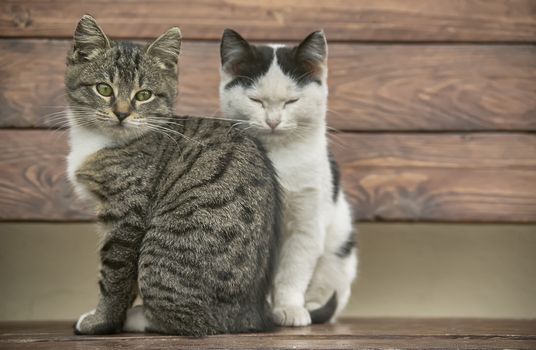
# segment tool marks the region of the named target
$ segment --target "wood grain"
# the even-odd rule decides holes
[[[0,130],[0,191],[0,220],[15,220],[19,221],[30,220],[54,221],[71,220],[92,220],[93,216],[88,208],[76,201],[71,186],[67,183],[65,159],[67,152],[66,132],[18,131],[11,132]]]
[[[116,37],[135,37],[140,38],[155,37],[171,26],[180,26],[187,39],[219,39],[224,28],[231,27],[254,39],[269,40],[298,39],[319,28],[324,28],[331,40],[350,41],[455,41],[483,42],[487,41],[534,42],[536,38],[536,4],[531,0],[495,0],[491,1],[469,0],[448,1],[440,0],[341,0],[318,3],[305,0],[266,0],[253,2],[245,0],[212,1],[162,0],[156,1],[126,0],[110,2],[105,0],[82,1],[18,0],[3,0],[0,6],[0,32],[2,36],[15,37],[71,37],[78,19],[86,12],[94,15],[107,32]]]
[[[536,46],[486,45],[471,46],[463,45],[383,45],[331,44],[330,49],[330,78],[329,125],[340,130],[442,130],[536,130]],[[47,40],[1,40],[0,45],[0,79],[5,87],[0,90],[0,127],[42,127],[59,125],[53,114],[65,107],[63,96],[64,57],[70,43],[65,41]],[[217,43],[197,42],[185,42],[181,59],[180,96],[177,102],[178,114],[209,115],[218,114],[219,53]]]
[[[343,179],[346,190],[353,205],[355,217],[361,220],[384,220],[393,221],[404,220],[449,221],[536,222],[536,138],[536,134],[355,134],[344,133],[335,138],[333,148],[343,169]]]
[[[389,221],[447,221],[504,222],[536,222],[536,134],[400,134],[384,133],[362,134],[343,133],[332,136],[333,149],[342,167],[343,183],[353,207],[355,218],[362,221],[380,220]],[[28,220],[67,221],[92,219],[91,213],[74,200],[65,181],[64,160],[67,150],[65,134],[58,134],[51,131],[3,130],[0,134],[0,194],[0,220]]]
[[[319,325],[295,328],[281,328],[272,333],[212,336],[200,339],[143,334],[125,334],[110,336],[73,336],[70,323],[64,322],[22,322],[0,323],[0,349],[121,349],[128,348],[151,349],[202,348],[221,349],[239,349],[252,348],[275,349],[287,348],[302,349],[352,349],[359,348],[390,349],[394,348],[415,349],[456,349],[460,348],[483,349],[501,349],[505,348],[528,349],[536,347],[536,321],[518,320],[439,319],[374,319],[349,319],[343,320],[334,325]]]

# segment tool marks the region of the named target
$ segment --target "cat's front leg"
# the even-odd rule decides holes
[[[75,325],[75,334],[82,335],[92,335],[117,333],[121,331],[126,317],[126,311],[132,304],[134,298],[129,299],[122,296],[116,299],[101,296],[97,308],[81,315]],[[131,300],[126,303],[124,302],[127,300]]]
[[[319,257],[322,253],[324,243],[325,233],[322,214],[320,210],[320,194],[315,188],[297,193],[292,193],[287,196],[287,211],[289,219],[293,221],[292,230],[286,234],[280,253],[279,261],[274,281],[273,300],[273,312],[274,320],[277,324],[285,326],[303,326],[311,324],[311,318],[309,312],[305,307],[305,293],[312,276]]]
[[[95,309],[80,316],[75,326],[75,333],[90,335],[116,333],[121,331],[126,315],[126,311],[132,304],[135,297],[137,269],[137,260],[141,238],[141,230],[137,230],[134,226],[126,226],[129,230],[122,228],[123,224],[116,224],[114,229],[112,229],[105,235],[103,244],[100,251],[101,267],[99,284],[100,292],[98,305]]]

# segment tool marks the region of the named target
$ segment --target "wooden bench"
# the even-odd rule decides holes
[[[275,332],[263,334],[233,335],[212,336],[201,339],[155,335],[126,334],[105,336],[73,336],[70,324],[65,322],[0,323],[0,349],[12,350],[35,349],[69,350],[74,349],[177,349],[181,348],[196,349],[202,348],[219,349],[355,349],[359,348],[378,349],[501,349],[509,348],[522,349],[534,349],[536,345],[536,321],[453,319],[371,319],[343,320],[334,325],[320,325],[308,327],[279,329]]]
[[[456,1],[430,0],[345,0],[315,3],[307,1],[174,1],[53,1],[3,0],[0,9],[0,221],[93,222],[92,212],[75,201],[65,176],[66,132],[53,117],[65,107],[63,84],[65,55],[77,20],[85,13],[93,14],[111,37],[139,40],[154,37],[172,25],[180,25],[185,39],[180,64],[180,95],[177,102],[178,114],[217,115],[218,107],[219,54],[218,41],[225,26],[234,28],[250,39],[262,41],[294,41],[323,26],[329,41],[330,94],[329,113],[332,147],[342,167],[344,185],[359,221],[389,221],[536,223],[536,6],[533,0]],[[71,337],[68,325],[60,323],[1,324],[0,348],[69,348],[124,343],[149,348],[162,346],[267,347],[329,348],[374,347],[436,348],[447,347],[534,347],[534,322],[449,320],[349,320],[338,325],[279,331],[275,334],[231,336],[199,340],[139,336],[86,338]]]

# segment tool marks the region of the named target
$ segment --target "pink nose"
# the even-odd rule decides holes
[[[275,130],[278,125],[279,125],[281,121],[277,120],[267,120],[266,123],[270,126],[272,130]]]

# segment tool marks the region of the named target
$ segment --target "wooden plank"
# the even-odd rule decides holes
[[[307,327],[285,328],[272,333],[263,334],[267,336],[279,337],[294,336],[310,336],[314,335],[323,336],[335,334],[339,336],[369,336],[373,337],[394,336],[419,336],[436,337],[447,336],[474,337],[490,337],[494,336],[508,338],[536,338],[536,320],[499,319],[455,318],[387,318],[367,317],[365,318],[343,318],[333,325],[327,324],[315,325]],[[0,325],[0,339],[4,340],[22,337],[32,340],[45,335],[49,337],[58,337],[64,335],[68,330],[64,321],[2,321]],[[123,334],[124,337],[137,338],[146,336],[139,334]]]
[[[333,138],[333,149],[342,166],[343,184],[353,205],[355,218],[362,221],[380,220],[391,221],[447,221],[506,222],[536,222],[536,134],[395,134],[385,133],[363,134],[341,133]],[[64,159],[67,152],[67,146],[64,134],[55,134],[51,131],[25,130],[10,131],[4,130],[0,132],[0,197],[0,220],[35,220],[56,221],[91,220],[92,215],[74,200],[65,181]]]
[[[334,44],[330,47],[330,78],[329,125],[341,130],[536,130],[536,46],[486,45],[473,46],[459,45],[376,45]],[[1,40],[0,45],[0,79],[5,87],[0,92],[0,127],[40,127],[58,125],[52,121],[51,114],[65,107],[63,85],[65,54],[70,43],[65,41],[17,40]],[[178,114],[213,115],[218,113],[219,56],[217,43],[197,42],[185,42],[181,58],[180,95],[177,104]]]
[[[192,338],[164,336],[152,334],[125,334],[109,336],[76,336],[72,334],[71,324],[67,322],[22,322],[0,323],[0,349],[92,349],[96,348],[117,349],[129,348],[160,349],[192,348],[231,349],[257,348],[270,349],[292,348],[297,349],[348,349],[361,348],[390,349],[394,348],[415,349],[450,349],[454,348],[489,349],[501,349],[506,348],[527,349],[536,346],[536,321],[526,320],[428,319],[387,319],[345,319],[333,325],[319,325],[295,328],[280,328],[274,332],[258,334],[228,335],[212,336],[198,339]]]
[[[67,181],[65,159],[67,152],[67,144],[66,131],[51,132],[33,131],[15,131],[11,132],[0,130],[0,148],[3,152],[0,156],[0,220],[36,220],[51,221],[74,220],[92,220],[93,216],[90,210],[76,200],[72,189]]]
[[[346,134],[339,134],[335,140],[334,150],[343,169],[343,181],[349,197],[353,204],[355,217],[361,220],[386,220],[390,221],[407,220],[448,221],[536,222],[536,134]]]
[[[324,28],[331,40],[352,41],[467,41],[533,42],[536,38],[536,4],[531,0],[496,0],[490,1],[468,0],[451,1],[437,0],[341,0],[318,3],[305,0],[267,0],[259,1],[235,0],[223,2],[215,0],[210,1],[164,0],[155,1],[127,0],[110,2],[105,0],[82,1],[18,0],[4,0],[0,8],[0,32],[2,36],[15,37],[71,37],[77,21],[85,13],[93,14],[111,36],[144,38],[156,36],[169,27],[179,25],[187,39],[219,39],[224,28],[232,27],[254,39],[269,40],[299,39],[319,27]]]
[[[344,130],[536,130],[536,46],[490,46],[394,45],[336,46],[332,45],[330,53],[330,111],[329,118],[333,127]]]

